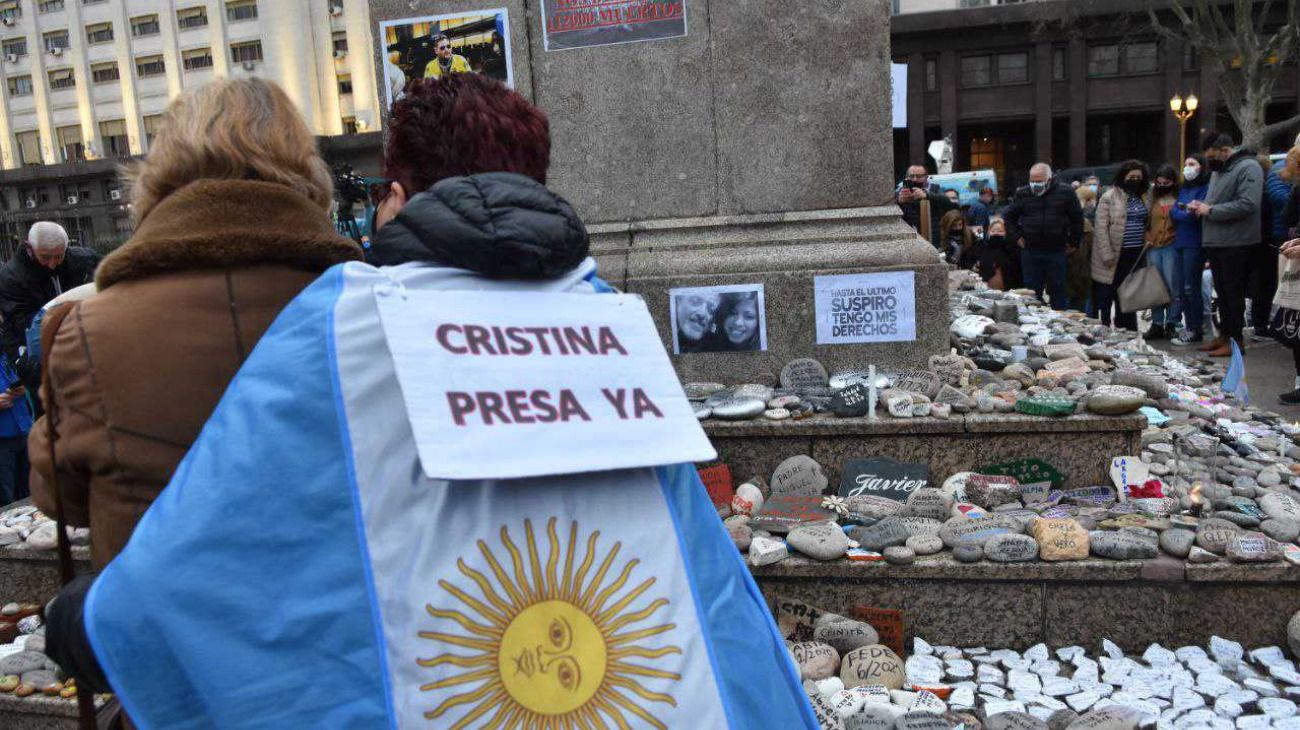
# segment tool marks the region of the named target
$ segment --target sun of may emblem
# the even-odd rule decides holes
[[[455,667],[438,671],[439,679],[420,686],[423,692],[464,688],[424,715],[430,719],[463,713],[450,727],[523,728],[629,728],[629,721],[662,729],[667,727],[654,716],[654,703],[677,706],[672,695],[649,690],[641,681],[655,679],[677,682],[681,675],[654,667],[655,660],[683,652],[676,646],[649,647],[644,641],[673,630],[676,624],[658,622],[651,617],[670,602],[663,598],[640,601],[656,580],[650,577],[623,593],[639,560],[631,559],[616,568],[621,542],[601,552],[596,531],[587,536],[585,552],[579,556],[579,526],[571,522],[563,549],[554,519],[547,523],[548,552],[539,552],[531,520],[524,520],[524,551],[515,546],[506,527],[500,528],[501,552],[509,570],[484,540],[476,543],[492,575],[471,569],[462,559],[457,561],[459,572],[477,586],[478,595],[442,579],[438,585],[463,605],[462,610],[425,607],[429,615],[456,623],[460,632],[420,631],[420,638],[470,652],[444,653],[417,662],[424,668]]]

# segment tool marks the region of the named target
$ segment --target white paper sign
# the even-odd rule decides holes
[[[1126,502],[1128,498],[1127,486],[1141,486],[1150,479],[1150,471],[1140,458],[1135,456],[1120,456],[1112,459],[1109,472],[1111,480],[1118,492],[1119,501]]]
[[[630,468],[712,460],[717,457],[687,401],[644,302],[638,296],[523,292],[409,291],[380,286],[375,295],[425,475],[439,479],[505,479]]]
[[[846,344],[911,341],[916,339],[915,273],[911,271],[819,276],[814,278],[817,344]]]

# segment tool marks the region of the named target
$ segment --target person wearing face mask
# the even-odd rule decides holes
[[[940,224],[940,239],[942,243],[942,252],[947,262],[963,268],[968,268],[973,265],[977,257],[973,234],[967,226],[963,214],[959,211],[950,211],[942,217]]]
[[[1031,289],[1041,298],[1045,289],[1049,293],[1052,308],[1061,310],[1066,307],[1067,258],[1081,243],[1083,232],[1083,215],[1078,199],[1069,185],[1055,180],[1050,165],[1038,162],[1030,170],[1030,184],[1017,192],[1005,215],[1009,236],[1021,250],[1020,258],[1025,287]]]
[[[1176,234],[1172,215],[1177,199],[1177,186],[1178,174],[1172,165],[1164,164],[1156,171],[1152,192],[1150,223],[1146,234],[1147,252],[1147,263],[1157,269],[1172,296],[1174,290],[1174,279],[1175,255],[1172,245]],[[1173,338],[1176,334],[1176,325],[1180,317],[1177,307],[1177,300],[1176,296],[1171,304],[1152,309],[1152,325],[1145,337],[1149,340],[1159,340]]]
[[[1264,177],[1253,150],[1236,148],[1231,136],[1212,131],[1205,136],[1203,148],[1211,173],[1205,198],[1188,203],[1188,209],[1202,221],[1202,242],[1212,273],[1219,303],[1221,326],[1220,337],[1199,348],[1214,357],[1229,357],[1232,353],[1230,341],[1235,341],[1244,354],[1246,347],[1243,337],[1246,289],[1252,250],[1261,240],[1261,200],[1264,193]]]
[[[1129,160],[1121,163],[1113,184],[1102,197],[1098,205],[1091,263],[1091,274],[1094,284],[1091,316],[1099,317],[1104,324],[1137,331],[1136,313],[1125,313],[1116,306],[1116,292],[1131,272],[1143,264],[1145,241],[1151,205],[1150,188],[1150,171],[1146,164],[1138,160]],[[1113,307],[1117,309],[1112,320]]]
[[[1187,208],[1191,202],[1204,199],[1207,191],[1208,174],[1204,156],[1194,154],[1186,158],[1182,172],[1183,182],[1170,216],[1174,225],[1174,241],[1172,247],[1174,261],[1172,295],[1174,299],[1174,316],[1171,324],[1177,326],[1180,314],[1185,327],[1182,335],[1174,338],[1170,343],[1176,346],[1202,345],[1204,338],[1204,300],[1201,283],[1205,260],[1202,248],[1202,224],[1199,218]]]
[[[982,244],[979,248],[978,262],[975,269],[991,288],[1002,291],[1018,288],[1022,285],[1019,265],[1018,248],[1008,239],[1005,220],[999,218],[991,218]]]

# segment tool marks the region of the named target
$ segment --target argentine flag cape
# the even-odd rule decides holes
[[[413,290],[608,292],[590,259],[561,279],[539,282],[491,281],[467,271],[418,264],[382,269],[352,262],[329,270],[285,309],[250,356],[166,489],[141,520],[128,546],[96,580],[83,612],[92,648],[133,721],[142,728],[508,728],[817,728],[816,721],[776,626],[690,464],[502,481],[441,481],[425,477],[372,292],[387,281]]]

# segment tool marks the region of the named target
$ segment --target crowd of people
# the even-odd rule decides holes
[[[949,264],[978,272],[991,287],[1004,290],[1026,288],[1045,298],[1056,310],[1079,310],[1109,326],[1143,331],[1146,340],[1167,340],[1176,347],[1194,347],[1214,358],[1228,358],[1247,351],[1248,343],[1278,340],[1293,350],[1296,367],[1295,390],[1279,395],[1281,403],[1300,404],[1300,341],[1290,329],[1275,326],[1275,322],[1300,320],[1273,303],[1279,280],[1279,258],[1300,260],[1300,145],[1279,161],[1237,144],[1229,135],[1213,131],[1204,135],[1200,149],[1180,163],[1151,166],[1140,160],[1123,161],[1109,182],[1092,177],[1069,183],[1056,177],[1047,162],[1032,166],[1028,183],[998,207],[992,188],[982,188],[978,201],[963,207],[954,191],[933,190],[924,165],[909,167],[895,194],[906,222],[919,231],[929,231],[930,240]],[[1154,274],[1129,280],[1147,266],[1157,271],[1167,293],[1166,304],[1138,307],[1151,296]]]

